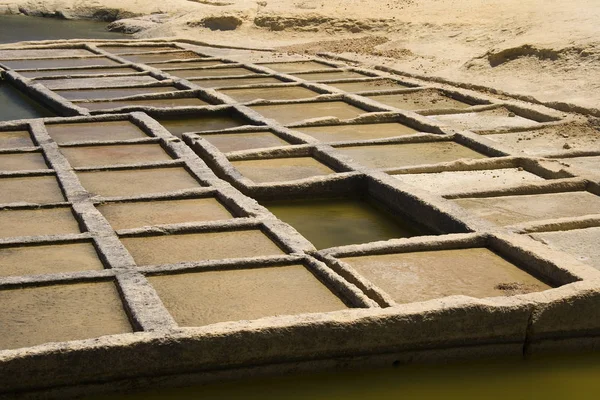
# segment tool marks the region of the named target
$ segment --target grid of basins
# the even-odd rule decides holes
[[[597,274],[600,236],[599,142],[597,127],[542,107],[493,98],[472,92],[319,60],[249,63],[193,51],[193,46],[164,43],[92,44],[0,51],[5,86],[29,96],[63,117],[31,119],[0,123],[0,301],[0,350],[138,331],[168,330],[273,316],[334,312],[350,308],[379,308],[458,295],[493,298],[547,291]],[[589,133],[589,142],[574,147],[563,145],[564,132],[574,135]],[[540,262],[530,255],[546,249],[557,251]],[[565,254],[575,259],[576,268],[559,264]],[[44,113],[24,114],[24,118],[51,117]]]

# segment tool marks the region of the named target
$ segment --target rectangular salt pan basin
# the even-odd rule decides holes
[[[260,105],[250,107],[267,118],[275,119],[278,123],[287,124],[315,118],[336,118],[340,120],[345,120],[355,118],[362,114],[367,113],[366,111],[342,101],[330,101],[328,102],[300,103],[292,104]]]
[[[412,143],[377,145],[359,146],[338,148],[337,150],[342,154],[351,158],[355,161],[371,168],[379,168],[381,169],[399,167],[405,167],[417,165],[435,164],[449,162],[461,159],[474,159],[485,158],[486,156],[471,149],[454,142],[448,141],[443,141],[439,142]]]
[[[311,157],[295,157],[291,158],[277,158],[271,159],[249,160],[232,161],[231,164],[245,177],[257,183],[279,182],[290,181],[308,178],[315,176],[327,175],[335,173],[335,171]]]
[[[549,286],[486,248],[469,249],[447,250],[351,257],[341,259],[364,277],[387,293],[398,303],[407,303],[427,300],[454,295],[462,295],[480,298],[528,293],[546,290]]]
[[[104,141],[139,139],[148,137],[144,132],[135,125],[128,121],[101,121],[97,122],[72,123],[64,124],[46,124],[46,129],[53,140],[60,144],[71,142]]]
[[[198,273],[156,276],[148,279],[169,311],[180,326],[201,326],[225,321],[248,320],[271,316],[334,311],[348,308],[302,265],[292,265],[289,266],[220,271],[210,271]]]

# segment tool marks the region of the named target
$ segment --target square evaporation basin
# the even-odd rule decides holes
[[[285,254],[274,242],[259,229],[250,230],[196,233],[190,234],[175,234],[159,236],[137,237],[125,237],[120,239],[133,257],[138,266],[148,265],[171,264],[185,262],[256,257],[265,256],[273,256]]]
[[[318,249],[386,240],[397,238],[405,238],[428,233],[399,216],[394,215],[383,208],[375,202],[358,199],[335,199],[299,200],[273,201],[264,202],[263,205],[278,218],[292,226]]]
[[[271,132],[252,132],[250,133],[234,133],[212,134],[204,134],[200,136],[209,142],[222,152],[226,153],[228,152],[252,149],[286,146],[291,144]]]
[[[181,138],[183,133],[221,130],[236,127],[247,125],[253,125],[253,123],[236,114],[208,113],[208,114],[196,116],[183,116],[163,117],[159,116],[153,117],[174,136]]]
[[[572,192],[526,195],[520,195],[482,198],[465,198],[452,200],[477,216],[495,224],[504,226],[533,221],[560,218],[572,218],[594,214],[600,214],[600,197],[588,192],[582,191],[578,192]]]
[[[350,71],[337,71],[333,70],[330,72],[317,72],[311,73],[291,74],[298,78],[313,82],[321,82],[335,80],[354,79],[367,78],[372,77],[367,75],[356,72]]]
[[[68,90],[56,90],[55,93],[67,99],[72,100],[103,99],[107,99],[125,97],[139,95],[143,95],[160,93],[175,92],[180,90],[173,86],[162,86],[160,87],[148,87],[126,88],[100,89]]]
[[[509,133],[485,135],[485,138],[518,149],[529,155],[540,155],[560,153],[566,151],[589,151],[591,150],[600,151],[600,129],[586,124],[569,124],[565,125],[551,126],[545,128],[522,132],[513,132]]]
[[[163,71],[171,73],[172,70],[191,68],[201,68],[209,66],[213,66],[217,65],[224,66],[229,64],[225,63],[219,60],[208,60],[198,59],[196,60],[192,60],[177,62],[169,62],[149,63],[146,64],[154,68],[162,69]]]
[[[517,115],[505,108],[499,108],[480,112],[438,115],[429,117],[436,121],[457,129],[466,129],[475,131],[486,130],[534,127],[540,123]]]
[[[290,158],[276,158],[270,159],[248,160],[231,161],[232,166],[238,170],[242,175],[256,183],[283,182],[309,178],[315,176],[327,175],[336,173],[337,172],[311,157],[294,157]]]
[[[298,86],[287,86],[285,87],[250,88],[242,89],[227,89],[221,90],[221,92],[239,102],[246,102],[259,99],[268,100],[293,100],[311,98],[321,95],[320,94],[306,88]]]
[[[156,99],[134,100],[85,102],[72,102],[81,107],[91,110],[103,110],[127,107],[148,107],[163,108],[199,106],[205,106],[211,104],[198,98],[190,98],[166,98]]]
[[[600,227],[592,227],[590,228],[562,231],[537,233],[529,234],[535,239],[544,243],[552,248],[569,254],[582,262],[600,270],[600,246],[597,245],[600,243]]]
[[[125,59],[134,63],[162,62],[171,60],[184,59],[193,59],[198,58],[198,54],[190,51],[175,51],[175,52],[152,54],[123,55],[120,56]]]
[[[351,158],[367,167],[381,169],[419,165],[425,165],[442,163],[454,161],[461,159],[476,159],[488,157],[460,144],[450,141],[441,141],[439,142],[411,143],[376,145],[359,146],[336,148],[340,153]]]
[[[92,194],[104,197],[138,196],[139,195],[161,193],[197,188],[203,186],[199,182],[182,167],[168,167],[164,168],[155,168],[101,171],[81,172],[77,173],[78,178],[85,189]]]
[[[353,82],[344,82],[327,84],[330,86],[350,93],[353,93],[369,91],[375,91],[395,89],[402,89],[410,87],[399,82],[393,80],[387,79],[382,79],[378,80],[363,81]]]
[[[26,288],[0,291],[0,321],[0,349],[11,349],[28,347],[50,342],[57,342],[96,338],[101,336],[133,332],[115,286],[112,282],[98,282],[96,283],[83,283]]]
[[[566,158],[558,159],[563,163],[565,163],[571,166],[588,170],[596,173],[600,172],[600,156],[590,156],[588,157],[580,157]]]
[[[170,224],[231,219],[235,217],[215,198],[202,198],[198,199],[164,200],[166,201],[154,200],[150,202],[131,202],[105,203],[97,206],[98,209],[109,222],[115,230]]]
[[[0,149],[22,148],[27,147],[34,147],[35,145],[33,142],[29,131],[21,130],[23,131],[0,131]]]
[[[150,284],[154,287],[165,306],[179,326],[201,326],[226,321],[249,320],[272,316],[335,311],[347,308],[344,303],[325,286],[303,265],[291,265],[275,267],[231,270],[156,276],[148,278]]]
[[[46,70],[24,71],[16,71],[21,75],[28,78],[37,78],[57,76],[68,76],[91,75],[99,75],[122,74],[126,73],[131,74],[141,72],[135,69],[126,67],[121,68],[117,67],[118,68],[96,68],[74,69]]]
[[[295,130],[306,134],[324,142],[351,141],[360,141],[384,138],[409,135],[417,133],[419,131],[402,124],[394,122],[390,123],[364,124],[317,126],[292,128]]]
[[[46,108],[11,85],[0,80],[0,121],[5,121],[36,118],[56,116],[53,112]]]
[[[49,169],[42,154],[37,152],[28,152],[24,153],[8,153],[0,154],[0,172],[16,171],[39,170],[44,170]]]
[[[393,176],[403,182],[434,193],[444,194],[445,193],[468,192],[495,190],[522,184],[533,183],[544,181],[544,179],[521,168],[503,168],[501,169],[462,171],[447,171],[435,173],[401,174]]]
[[[98,46],[103,50],[115,54],[119,55],[124,54],[144,54],[149,52],[160,51],[165,51],[180,50],[179,48],[171,46]]]
[[[472,105],[455,99],[436,90],[419,90],[419,91],[397,94],[375,95],[364,96],[370,99],[392,107],[407,110],[414,110],[451,109],[462,109],[470,107]]]
[[[138,75],[134,76],[121,76],[101,77],[85,78],[81,77],[50,79],[40,79],[35,81],[41,84],[52,90],[83,89],[90,89],[101,88],[103,89],[115,87],[129,87],[139,85],[155,84],[159,82],[158,80],[151,76],[147,75]]]
[[[279,73],[290,73],[306,71],[315,70],[332,69],[336,69],[336,67],[324,63],[313,61],[301,61],[299,62],[277,62],[273,63],[257,64],[258,66],[269,68]]]
[[[81,242],[75,243],[61,244],[0,247],[0,276],[19,276],[60,273],[95,270],[101,270],[105,268],[98,257],[96,250],[91,242]]]
[[[96,167],[112,165],[161,162],[162,161],[169,161],[173,159],[162,147],[160,144],[134,144],[124,145],[101,145],[89,146],[63,147],[59,150],[67,159],[72,166],[76,168],[81,167]]]
[[[99,121],[97,122],[72,123],[62,124],[46,124],[45,126],[51,138],[59,144],[71,142],[102,141],[110,141],[149,138],[139,127],[128,121]]]
[[[521,294],[546,290],[552,288],[486,248],[442,250],[341,258],[361,275],[386,292],[398,303],[407,303],[424,301],[454,295],[460,295],[481,298]]]
[[[72,212],[70,207],[55,207],[57,208],[34,209],[23,209],[0,210],[0,237],[36,236],[45,235],[76,234],[81,233],[79,225]]]
[[[224,68],[220,68],[200,69],[196,70],[197,73],[193,77],[214,77],[246,75],[252,75],[257,74],[256,72],[246,68],[242,67],[228,67]],[[169,73],[176,76],[174,71],[172,71]],[[192,77],[192,75],[188,75],[188,77]]]
[[[38,204],[44,204],[62,202],[65,200],[57,180],[54,176],[30,176],[26,177],[12,177],[0,178],[0,204],[5,204],[23,202]]]
[[[369,112],[342,101],[328,101],[326,102],[299,103],[291,104],[261,105],[250,106],[250,108],[261,114],[267,118],[274,119],[283,124],[289,124],[309,119],[330,117],[342,120],[352,119]]]
[[[279,84],[284,82],[274,77],[256,75],[255,77],[241,78],[210,79],[196,80],[190,79],[194,84],[199,86],[203,88],[213,88],[220,87],[218,88],[234,87],[248,85],[271,84]]]
[[[45,59],[35,59],[13,60],[0,60],[1,63],[12,69],[38,69],[61,68],[95,66],[105,66],[120,65],[122,64],[105,57],[96,57],[94,58],[67,58]]]

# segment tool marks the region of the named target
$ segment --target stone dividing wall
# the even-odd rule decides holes
[[[581,123],[582,117],[517,100],[499,98],[442,84],[315,59],[324,68],[294,62],[277,63],[276,53],[258,63],[253,52],[162,41],[90,41],[34,44],[29,50],[0,50],[3,78],[65,117],[0,122],[0,132],[30,131],[33,145],[0,150],[0,155],[41,153],[49,168],[0,172],[0,179],[55,176],[65,200],[46,203],[19,202],[0,205],[1,211],[71,209],[80,232],[0,237],[0,248],[92,242],[105,269],[0,277],[0,293],[68,284],[114,282],[134,332],[0,351],[0,392],[30,391],[32,396],[77,395],[79,390],[111,391],[110,381],[127,381],[113,387],[126,388],[147,383],[164,384],[160,376],[173,375],[172,382],[180,384],[219,378],[355,364],[487,356],[494,354],[526,354],[567,349],[589,350],[598,347],[600,271],[527,235],[534,232],[571,231],[599,226],[600,209],[593,201],[600,193],[598,171],[570,165],[568,160],[600,155],[600,148],[567,148],[545,153],[546,159],[529,155],[521,149],[489,139],[494,135],[538,131]],[[350,309],[346,310],[271,317],[195,327],[178,323],[152,283],[152,278],[196,272],[258,270],[302,265]],[[455,294],[406,304],[361,272],[355,258],[405,255],[418,252],[487,249],[554,287],[537,293],[506,292],[506,296],[480,298]],[[350,195],[372,198],[398,214],[431,230],[432,235],[320,249],[256,201]],[[130,244],[139,239],[258,230],[279,249],[279,254],[222,257],[209,260],[162,262],[138,261]],[[103,205],[213,198],[227,209],[233,218],[115,229],[100,210]],[[157,168],[183,169],[196,183],[190,187],[161,191],[160,186],[138,193],[102,193],[82,177],[96,173],[153,171]],[[559,216],[550,214],[499,222],[474,211],[497,198],[518,202],[521,196],[537,196],[530,201],[542,203],[553,195],[582,197],[588,206]],[[235,166],[244,161],[290,160],[309,157],[332,172],[286,180],[275,175],[257,183]],[[58,141],[51,131],[62,124],[102,124],[110,121],[131,124],[145,135],[135,139],[86,139]],[[159,144],[169,159],[129,161],[125,158],[92,165],[68,153],[91,147]],[[339,125],[360,127],[394,122],[412,128],[414,133],[370,139],[319,140],[309,133],[311,128]],[[188,131],[176,138],[162,121],[171,117],[216,115],[241,117],[241,126],[208,131]],[[229,79],[277,78],[281,83],[242,84],[236,89],[262,89],[266,94],[279,88],[302,88],[316,93],[309,98],[236,100]],[[444,188],[436,174],[458,176],[508,169],[540,179]],[[92,109],[104,99],[69,100],[57,94],[64,90],[166,88],[177,90],[112,98],[115,107]],[[279,145],[222,151],[214,138],[266,132],[283,141]],[[391,157],[359,157],[374,146],[384,152],[444,146],[459,152],[455,159],[407,161],[416,149]],[[36,74],[36,68],[12,68],[10,61],[61,59],[83,64],[56,70],[56,75],[30,79],[24,73]],[[189,68],[200,72],[181,78],[185,60],[169,60],[169,54],[215,65]],[[335,85],[381,82],[383,89],[344,91]],[[310,116],[315,103],[341,116]],[[108,59],[98,75],[89,59]],[[126,67],[140,72],[110,74],[106,69]],[[423,100],[433,96],[442,105],[422,108]],[[198,99],[201,103],[167,103],[174,99]],[[297,109],[311,118],[286,118]],[[396,101],[411,105],[411,110],[393,105]]]

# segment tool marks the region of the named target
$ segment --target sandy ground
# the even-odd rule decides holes
[[[386,64],[407,72],[496,87],[509,92],[534,96],[537,100],[567,102],[590,108],[600,108],[600,1],[594,0],[399,0],[176,0],[151,1],[147,0],[62,0],[50,1],[0,0],[0,13],[24,13],[32,15],[56,15],[67,18],[95,18],[110,21],[127,19],[113,24],[113,28],[134,31],[137,37],[180,36],[235,45],[281,47],[288,52],[313,53],[324,51],[342,53],[369,63]]]

